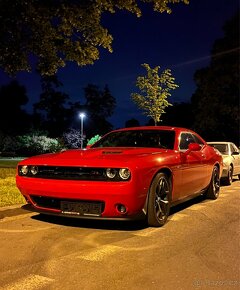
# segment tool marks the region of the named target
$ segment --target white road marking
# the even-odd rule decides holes
[[[169,218],[170,221],[178,221],[182,219],[183,218],[187,217],[189,215],[180,213],[176,213],[171,216]]]
[[[134,232],[134,236],[146,237],[150,236],[156,232],[164,230],[164,228],[149,228],[142,230],[135,233]]]
[[[48,278],[43,276],[35,275],[32,274],[24,278],[19,280],[14,283],[9,284],[2,288],[0,288],[0,289],[5,290],[32,290],[41,288],[45,286],[47,286],[55,281],[54,279]]]
[[[110,255],[122,249],[122,248],[117,246],[111,245],[106,245],[108,246],[101,247],[95,250],[96,251],[91,251],[90,253],[76,257],[82,259],[89,261],[102,261],[104,258],[105,257]]]
[[[191,210],[198,210],[202,209],[206,207],[206,205],[200,204],[195,204],[190,207],[188,208]]]
[[[46,230],[48,230],[54,226],[49,226],[47,227],[43,227],[31,229],[0,229],[0,232],[7,233],[20,233],[35,232]]]

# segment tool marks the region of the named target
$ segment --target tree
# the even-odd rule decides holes
[[[138,5],[141,2],[152,3],[155,11],[171,13],[170,4],[182,2],[187,4],[189,0],[100,0],[44,0],[40,1],[30,0],[0,0],[0,67],[10,74],[14,74],[21,70],[30,71],[36,62],[38,70],[42,75],[54,75],[60,67],[64,67],[67,61],[71,61],[75,62],[80,66],[94,63],[99,57],[99,47],[112,51],[112,42],[113,38],[107,29],[102,26],[102,15],[107,12],[114,13],[119,9],[126,10],[140,16],[141,11]]]
[[[67,130],[70,124],[71,120],[71,114],[72,110],[71,105],[69,108],[67,101],[69,100],[69,96],[59,90],[62,86],[62,83],[58,80],[56,76],[45,76],[41,78],[42,93],[40,96],[40,101],[34,104],[34,109],[35,119],[37,114],[41,114],[41,117],[37,119],[41,122],[35,126],[39,129],[49,131],[50,136],[55,137],[59,137],[63,132]]]
[[[89,136],[93,136],[97,134],[104,134],[112,129],[112,125],[106,119],[113,114],[114,109],[116,105],[116,100],[111,94],[107,84],[102,91],[97,85],[89,84],[85,89],[84,87],[85,97],[86,101],[84,107],[87,113],[87,121],[85,126]]]
[[[200,133],[207,140],[233,141],[237,144],[240,144],[239,133],[240,110],[239,101],[239,97],[240,93],[239,86],[239,13],[224,25],[224,37],[215,41],[212,51],[211,61],[208,67],[196,71],[194,77],[197,87],[197,88],[191,99],[195,116],[194,129]]]
[[[0,130],[6,134],[13,135],[20,134],[26,132],[31,126],[30,120],[30,116],[26,113],[22,107],[27,104],[28,100],[25,87],[20,85],[17,81],[13,80],[15,81],[11,81],[9,85],[2,86],[0,89],[0,101],[1,99],[0,108]]]
[[[166,115],[165,113],[162,119],[162,125],[174,126],[187,128],[191,128],[193,124],[194,116],[193,117],[192,107],[191,103],[188,103],[183,102],[179,103],[174,103],[173,105],[166,108]]]
[[[138,76],[136,84],[137,86],[143,94],[135,93],[131,94],[133,100],[139,108],[143,110],[145,114],[153,119],[156,126],[160,119],[162,114],[165,113],[165,108],[171,105],[167,100],[168,97],[171,96],[170,90],[177,89],[178,85],[174,83],[175,79],[172,75],[170,69],[165,69],[159,76],[159,66],[152,69],[150,67],[148,64],[145,63],[141,65],[147,70],[147,76]]]
[[[126,128],[133,127],[139,127],[140,125],[138,120],[134,118],[130,119],[125,122],[125,126]]]
[[[116,105],[116,101],[114,97],[111,94],[109,89],[107,85],[106,84],[103,90],[102,90],[97,86],[93,84],[89,84],[88,86],[84,88],[86,102],[85,105],[88,111],[89,112],[94,116],[96,115],[100,117],[106,117],[104,118],[110,117],[113,113],[114,109]]]

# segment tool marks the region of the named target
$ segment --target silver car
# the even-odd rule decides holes
[[[222,179],[226,185],[230,185],[232,182],[233,176],[237,176],[240,180],[240,151],[234,143],[228,142],[206,142],[210,145],[217,149],[222,154],[223,158],[223,166]]]

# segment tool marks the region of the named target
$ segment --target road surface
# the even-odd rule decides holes
[[[5,216],[3,210],[0,214],[0,289],[8,290],[51,289],[84,289],[88,290],[115,289],[201,289],[240,289],[240,180],[235,180],[231,186],[222,186],[219,198],[215,201],[198,198],[184,204],[173,209],[166,225],[161,228],[149,228],[140,223],[77,220],[42,216],[36,213],[24,212],[20,209],[10,210],[11,214]]]

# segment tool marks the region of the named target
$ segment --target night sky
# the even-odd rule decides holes
[[[107,84],[112,94],[117,99],[117,106],[113,115],[109,120],[116,128],[125,126],[125,122],[132,118],[138,119],[143,126],[148,120],[132,101],[130,95],[138,90],[135,85],[137,76],[145,74],[145,69],[141,67],[141,63],[147,63],[152,67],[159,65],[163,69],[170,68],[179,88],[174,91],[170,99],[171,102],[189,101],[195,89],[193,78],[195,71],[208,65],[213,44],[216,39],[223,37],[223,25],[239,9],[238,0],[190,0],[190,5],[176,4],[172,6],[173,11],[171,15],[154,12],[151,5],[143,5],[143,14],[141,19],[130,13],[121,11],[115,14],[104,14],[103,23],[113,36],[113,54],[101,49],[100,59],[93,65],[82,67],[70,63],[58,72],[59,80],[64,84],[63,91],[70,95],[71,101],[79,101],[83,104],[83,89],[89,83],[97,85],[102,88]],[[17,78],[19,83],[26,86],[29,99],[28,110],[30,111],[31,105],[39,100],[40,88],[40,78],[34,73],[18,73]],[[9,84],[10,78],[0,70],[0,85]]]

